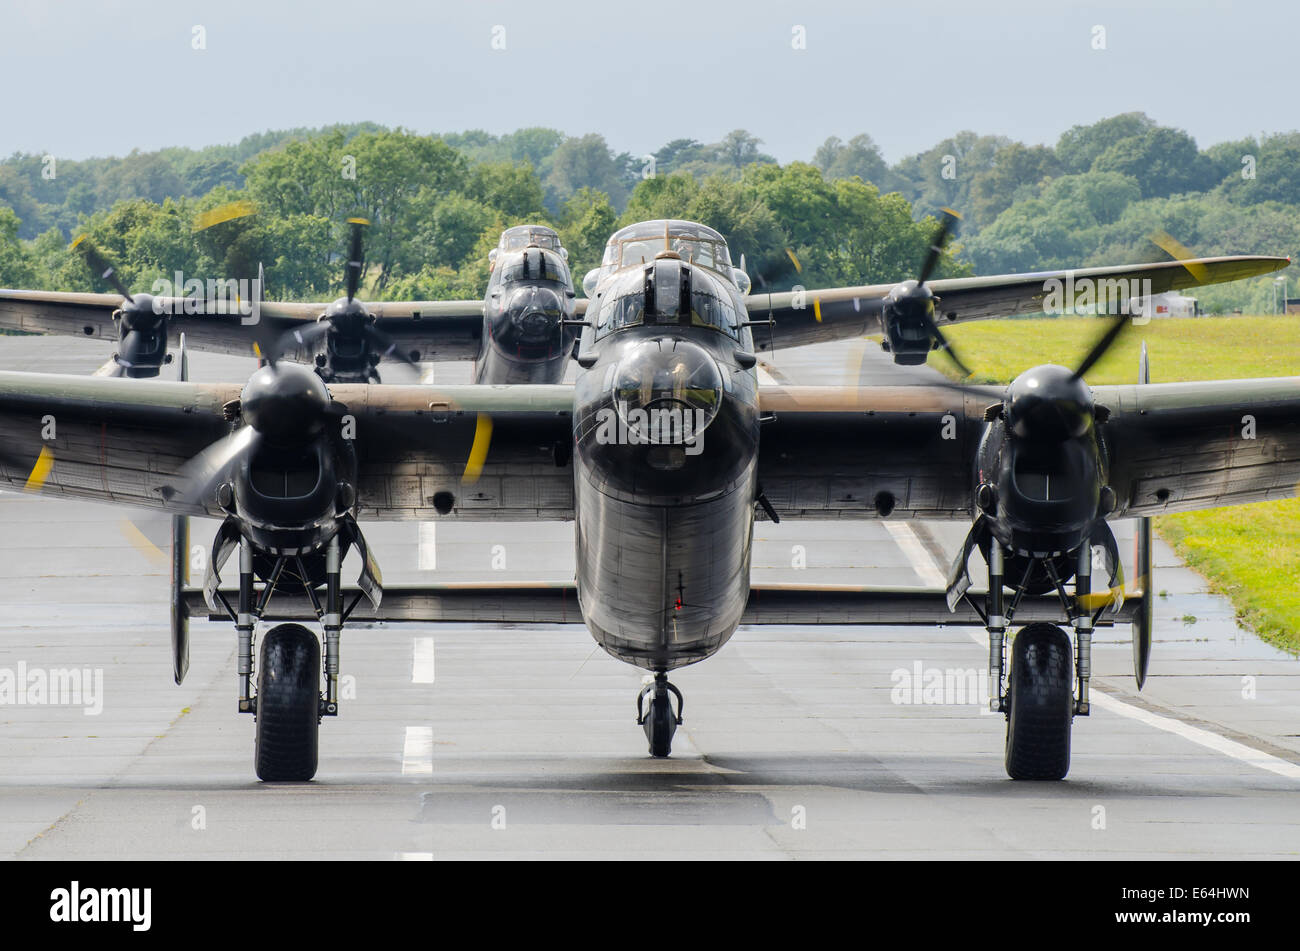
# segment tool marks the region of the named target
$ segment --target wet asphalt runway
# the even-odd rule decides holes
[[[264,786],[253,777],[253,720],[236,712],[235,638],[231,626],[193,622],[191,672],[183,687],[172,684],[168,642],[166,569],[148,538],[162,541],[161,523],[110,507],[0,493],[0,575],[5,605],[0,669],[69,668],[101,672],[103,688],[83,705],[0,705],[0,855],[27,858],[876,857],[900,858],[1295,857],[1300,846],[1300,663],[1237,628],[1230,607],[1160,544],[1157,550],[1156,642],[1149,682],[1139,698],[1133,686],[1127,628],[1100,631],[1095,653],[1094,713],[1075,722],[1071,777],[1056,784],[1012,783],[1002,771],[1003,719],[983,712],[978,690],[932,703],[908,681],[936,670],[954,684],[983,683],[987,650],[963,629],[742,628],[718,656],[673,675],[687,699],[671,760],[651,760],[632,714],[642,673],[603,654],[581,626],[394,626],[344,631],[343,668],[355,697],[321,727],[321,768],[311,784]],[[754,579],[931,585],[965,535],[959,524],[759,522]],[[389,581],[570,579],[572,525],[382,524],[366,529]],[[898,373],[868,343],[789,350],[776,356],[774,372],[797,383],[881,379]],[[85,373],[108,357],[103,344],[56,338],[0,338],[0,368]],[[195,353],[190,362],[195,379],[243,379],[251,362]],[[439,381],[468,381],[468,366],[437,366]],[[505,547],[505,571],[491,570],[493,545]],[[193,539],[206,544],[215,525],[195,523]],[[790,567],[796,545],[807,551],[804,572]],[[1121,551],[1130,551],[1128,526],[1118,524]]]

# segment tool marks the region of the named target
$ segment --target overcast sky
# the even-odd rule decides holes
[[[778,160],[807,159],[825,138],[870,132],[891,162],[963,129],[1050,144],[1069,126],[1136,109],[1190,132],[1201,145],[1299,127],[1295,52],[1300,41],[1300,1],[1286,0],[1137,0],[1117,2],[930,0],[643,2],[316,0],[291,4],[265,0],[121,0],[0,0],[1,154],[28,151],[77,158],[169,146],[226,143],[262,130],[366,120],[428,133],[483,128],[496,134],[535,124],[574,133],[601,132],[616,150],[644,154],[679,136],[713,142],[735,127],[749,129]],[[194,50],[195,27],[202,27],[207,49]],[[1103,28],[1105,50],[1092,48]]]

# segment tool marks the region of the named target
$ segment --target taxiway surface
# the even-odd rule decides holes
[[[1157,548],[1156,644],[1147,688],[1134,691],[1127,627],[1098,632],[1093,716],[1075,721],[1072,772],[1063,783],[1014,783],[1002,771],[1004,720],[983,711],[982,689],[935,704],[909,685],[915,675],[983,685],[987,649],[962,628],[744,627],[716,657],[673,675],[686,697],[686,717],[669,760],[651,760],[632,711],[643,673],[605,656],[581,626],[398,626],[344,631],[343,668],[355,697],[322,726],[320,770],[310,785],[262,785],[253,777],[253,718],[236,713],[235,637],[229,625],[193,622],[191,670],[183,687],[171,683],[166,580],[160,521],[106,506],[0,493],[0,583],[5,605],[0,667],[102,670],[102,695],[90,706],[0,705],[0,854],[18,858],[449,858],[460,857],[781,858],[1296,857],[1300,848],[1300,663],[1237,627],[1231,609],[1161,543]],[[754,579],[932,585],[944,572],[967,527],[955,524],[759,522]],[[573,562],[571,524],[477,525],[371,524],[367,533],[390,581],[569,579]],[[778,354],[772,372],[796,382],[868,381],[897,373],[869,343],[805,348]],[[104,345],[75,339],[2,337],[0,368],[87,373],[108,356]],[[192,353],[194,379],[244,379],[251,361]],[[438,380],[468,381],[468,367],[439,365]],[[196,522],[192,540],[207,543],[212,525]],[[1132,550],[1126,524],[1118,524],[1121,552]],[[493,571],[494,546],[503,546],[506,567]],[[808,567],[793,569],[799,545]]]

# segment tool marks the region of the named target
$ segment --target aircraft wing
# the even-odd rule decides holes
[[[1151,295],[1207,284],[1223,283],[1270,273],[1289,266],[1289,257],[1231,256],[1082,269],[937,280],[928,285],[936,297],[936,320],[939,324],[994,317],[1043,313],[1043,302],[1056,282],[1082,288],[1085,282],[1118,281],[1148,281]],[[884,300],[896,284],[872,285],[791,292],[751,294],[746,300],[750,320],[774,319],[775,325],[753,327],[754,345],[759,352],[880,332],[880,313]]]
[[[331,387],[331,393],[354,419],[360,469],[356,493],[363,519],[464,518],[479,520],[570,519],[573,511],[573,476],[570,464],[572,387],[563,385],[498,388],[468,385],[446,387],[350,384]],[[238,398],[242,386],[8,372],[0,372],[0,488],[34,491],[50,496],[88,499],[187,514],[218,515],[214,503],[205,508],[182,502],[174,493],[184,463],[230,431],[222,406]],[[434,498],[447,492],[453,510],[440,516]],[[482,451],[480,468],[468,465],[477,442]],[[480,415],[492,420],[484,435]]]
[[[780,519],[873,518],[972,519],[975,459],[985,408],[1001,399],[1003,389],[991,386],[959,390],[941,385],[861,387],[764,386],[760,390],[761,409],[766,417],[760,440],[759,480]],[[1300,377],[1093,387],[1094,399],[1112,413],[1100,429],[1110,460],[1110,482],[1118,498],[1112,518],[1145,516],[1292,497],[1300,480]]]
[[[985,407],[1001,398],[1002,388],[987,387],[987,398],[947,387],[918,385],[851,387],[783,386],[760,386],[760,408],[766,420],[761,429],[758,475],[763,491],[781,519],[876,518],[958,520],[972,518],[972,469]]]
[[[573,518],[571,385],[526,385],[506,387],[347,384],[330,387],[356,424],[360,516],[364,519],[564,520]],[[904,518],[967,520],[972,517],[973,466],[986,407],[1000,399],[1001,389],[919,385],[867,387],[763,386],[759,393],[764,422],[758,461],[758,481],[781,519]],[[239,396],[240,384],[210,384],[0,372],[0,487],[205,515],[170,496],[184,462],[230,431],[222,406]],[[1095,399],[1111,411],[1102,428],[1117,502],[1113,518],[1191,510],[1292,496],[1300,476],[1300,377],[1094,387]],[[481,469],[469,465],[477,441],[481,449]]]
[[[328,304],[266,301],[259,303],[259,328],[245,323],[250,317],[234,304],[161,297],[154,299],[168,318],[168,329],[173,345],[182,331],[190,348],[247,356],[251,353],[255,332],[275,338],[291,328],[316,321]],[[482,330],[483,301],[367,302],[383,331],[400,342],[404,351],[419,353],[418,360],[437,361],[473,359],[478,353]],[[115,341],[119,335],[111,314],[123,303],[117,294],[77,293],[0,289],[0,328],[33,333],[76,336]]]
[[[1095,401],[1113,411],[1102,429],[1110,455],[1110,481],[1118,496],[1114,518],[1146,516],[1293,497],[1300,481],[1300,377],[1093,387]]]

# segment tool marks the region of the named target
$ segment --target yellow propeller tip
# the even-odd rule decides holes
[[[257,210],[251,201],[241,200],[222,205],[196,215],[193,226],[194,231],[201,231],[221,223],[255,214]]]
[[[25,484],[24,491],[29,492],[39,492],[50,474],[54,461],[53,454],[48,445],[42,447],[42,448]]]

